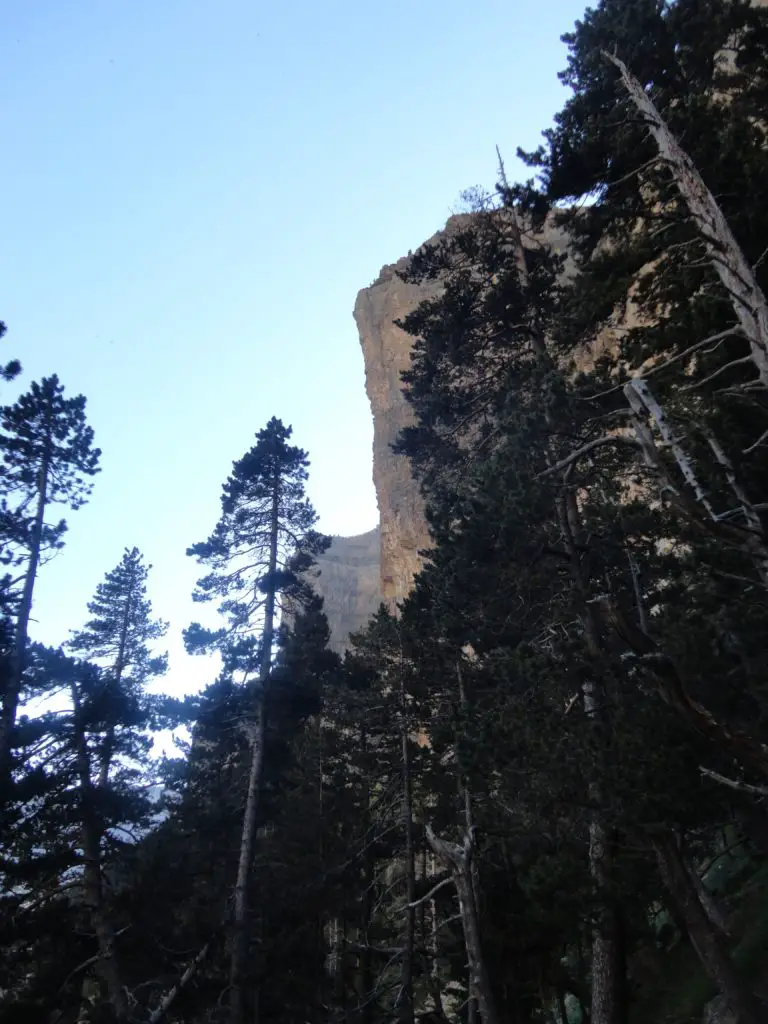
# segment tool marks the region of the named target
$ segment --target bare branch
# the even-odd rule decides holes
[[[614,181],[607,183],[607,188],[614,188],[619,185],[624,183],[648,169],[661,162],[661,158],[658,154],[635,169],[631,171]]]
[[[601,447],[608,445],[623,445],[638,448],[639,444],[636,438],[618,434],[607,435],[589,442],[540,473],[537,478],[540,479],[567,468],[589,453]]]
[[[726,371],[738,365],[749,363],[753,363],[752,356],[746,356],[731,361],[723,365],[701,380],[693,382],[682,387],[680,391],[689,391],[699,388],[713,380]]]
[[[765,430],[760,436],[754,443],[747,448],[743,450],[743,454],[749,454],[762,445],[768,438],[768,430]]]
[[[415,908],[429,900],[441,889],[450,884],[453,884],[453,880],[450,876],[443,879],[430,889],[428,893],[414,902],[408,903],[403,909],[403,913],[406,910]]]
[[[711,778],[715,781],[732,789],[760,796],[768,796],[768,787],[757,786],[746,783],[740,780],[735,780],[731,779],[703,766],[699,766],[699,770],[701,774]]]
[[[148,1018],[148,1024],[158,1024],[170,1008],[179,993],[190,981],[199,967],[206,957],[210,948],[211,943],[209,940],[201,949],[190,963],[175,985],[169,990]]]

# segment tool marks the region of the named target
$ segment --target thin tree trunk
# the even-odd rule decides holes
[[[375,864],[372,846],[369,838],[373,825],[371,818],[371,789],[368,777],[364,781],[363,803],[364,814],[363,891],[361,929],[365,941],[364,948],[359,960],[360,980],[360,1002],[362,1006],[361,1017],[363,1024],[372,1024],[374,1017],[374,1008],[372,996],[374,983],[373,978],[372,956],[368,935],[373,920],[374,908],[374,894]],[[360,725],[360,744],[364,763],[368,750],[368,734],[365,725]],[[346,1004],[342,1008],[346,1010]]]
[[[592,989],[590,1021],[594,1024],[622,1024],[626,1014],[623,995],[625,986],[625,967],[622,954],[619,912],[613,885],[615,871],[612,840],[599,809],[602,802],[603,774],[602,757],[600,753],[588,791],[593,808],[589,831],[589,868],[598,910],[592,933]],[[589,600],[588,586],[576,544],[576,537],[580,527],[578,510],[573,494],[564,494],[556,501],[562,539],[569,558],[573,583],[582,605],[581,616],[587,648],[594,661],[595,673],[599,674],[603,653],[596,610]],[[583,686],[584,710],[596,735],[598,752],[602,751],[605,713],[603,695],[597,683],[593,680]]]
[[[251,726],[250,742],[251,756],[246,804],[243,820],[237,878],[234,893],[233,924],[233,939],[230,969],[230,1019],[233,1024],[246,1024],[246,994],[245,971],[248,954],[248,903],[247,899],[256,826],[259,794],[263,769],[263,753],[265,730],[263,694],[259,693],[256,698],[257,708]]]
[[[83,850],[83,890],[86,904],[97,940],[99,952],[99,971],[105,982],[109,998],[116,1020],[122,1021],[128,1018],[128,1005],[116,948],[116,932],[104,897],[102,876],[101,849],[102,829],[99,816],[94,804],[95,790],[90,777],[90,758],[88,753],[77,688],[75,684],[71,688],[75,753],[80,791],[81,815],[81,842]]]
[[[184,971],[179,979],[167,992],[162,998],[156,1007],[149,1015],[148,1024],[158,1024],[165,1016],[178,995],[193,978],[196,972],[207,956],[211,945],[210,940],[200,950]]]
[[[131,600],[130,593],[126,600],[122,623],[117,656],[113,671],[115,684],[119,689],[126,663],[127,634],[130,622]],[[108,782],[110,769],[114,752],[115,736],[115,728],[109,727],[101,748],[98,784],[100,789],[105,789]]]
[[[9,772],[12,735],[15,724],[27,651],[28,631],[37,572],[39,567],[50,469],[50,453],[46,452],[41,463],[38,479],[38,495],[36,512],[30,538],[30,553],[16,626],[14,642],[14,649],[8,682],[2,700],[2,713],[0,717],[0,772],[4,777]]]
[[[472,833],[474,826],[472,810],[472,801],[467,774],[465,770],[460,750],[460,737],[457,732],[454,739],[459,775],[459,792],[463,805],[466,831],[468,835]],[[463,720],[467,721],[469,713],[469,702],[461,667],[461,661],[457,659],[456,668],[459,697],[459,703]],[[469,993],[467,1008],[467,1024],[475,1024],[478,1011],[478,1001],[473,989],[470,976]],[[476,862],[473,857],[470,865],[474,904],[478,905],[478,883]],[[525,259],[523,254],[520,258],[524,268]],[[518,251],[522,254],[522,244]],[[516,218],[514,223],[517,228]]]
[[[471,993],[477,1000],[480,1016],[483,1024],[500,1024],[486,963],[482,952],[479,919],[472,877],[472,858],[474,850],[474,831],[467,831],[462,846],[448,842],[437,837],[428,824],[426,830],[427,838],[438,859],[448,870],[454,883],[458,897],[468,963],[470,971]]]
[[[259,681],[263,690],[266,685],[271,671],[272,649],[275,631],[274,624],[276,601],[276,587],[274,577],[277,567],[279,531],[280,479],[276,478],[273,484],[271,519],[270,527],[269,582],[266,594],[264,624],[262,643],[262,652]]]
[[[430,931],[428,941],[425,934],[424,944],[431,954],[431,962],[428,974],[428,983],[436,1015],[443,1021],[447,1020],[443,1002],[438,962],[440,946],[437,907],[436,899],[432,898],[429,902]],[[429,852],[430,868],[427,867],[427,851],[424,847],[424,879],[435,875],[435,856],[433,851]],[[426,912],[426,905],[422,903],[422,909]]]
[[[626,1017],[623,996],[624,966],[622,952],[621,924],[615,898],[611,890],[613,867],[612,840],[601,819],[597,815],[590,825],[589,863],[595,894],[599,904],[592,940],[592,990],[590,1019],[593,1024],[618,1024]]]
[[[707,974],[724,997],[738,1024],[764,1024],[767,1013],[735,968],[730,958],[722,935],[709,919],[700,901],[694,884],[674,837],[668,835],[652,839],[661,878],[684,921],[691,942]]]
[[[598,777],[590,784],[590,800],[594,807],[589,828],[589,868],[598,909],[592,931],[592,948],[591,971],[592,976],[590,1021],[594,1024],[621,1024],[625,1017],[625,1009],[623,1000],[625,967],[622,956],[621,931],[617,901],[613,888],[615,870],[612,837],[598,808],[602,800],[602,779]],[[584,685],[584,707],[594,729],[601,733],[603,713],[600,708],[594,682]],[[598,764],[598,776],[604,769]]]
[[[253,719],[250,724],[249,737],[251,756],[247,798],[243,820],[237,878],[234,895],[232,951],[230,965],[230,1024],[246,1024],[246,967],[248,956],[248,889],[250,879],[263,765],[266,722],[265,694],[270,674],[276,600],[274,575],[277,567],[280,488],[280,479],[275,478],[273,485],[268,583],[265,605],[264,627],[262,637],[262,652]]]
[[[397,1004],[398,1020],[405,1024],[414,1024],[413,988],[414,958],[415,910],[413,906],[415,898],[415,864],[413,826],[411,763],[409,744],[405,683],[401,672],[401,736],[402,758],[402,806],[405,844],[406,900],[405,944],[401,966],[401,987]]]

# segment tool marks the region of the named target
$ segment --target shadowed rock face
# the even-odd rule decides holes
[[[363,628],[368,620],[378,609],[382,601],[380,582],[380,553],[379,530],[375,529],[367,533],[352,537],[333,537],[329,549],[317,559],[316,568],[311,572],[314,590],[324,599],[324,607],[331,631],[330,648],[340,653],[348,646],[349,635]]]

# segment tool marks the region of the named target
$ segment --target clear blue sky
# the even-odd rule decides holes
[[[171,621],[172,689],[191,690],[211,673],[183,656],[179,634],[197,610],[188,598],[197,570],[184,548],[207,535],[217,518],[220,484],[272,414],[294,425],[294,439],[312,455],[310,492],[326,532],[352,534],[373,528],[377,515],[371,479],[371,423],[352,308],[358,289],[441,226],[469,185],[493,185],[497,142],[516,175],[515,145],[532,148],[567,94],[555,77],[566,56],[558,37],[584,12],[584,0],[282,0],[4,0],[0,8],[0,117],[3,155],[0,164],[0,318],[8,323],[4,358],[21,357],[27,381],[57,371],[70,394],[84,392],[104,461],[90,505],[70,518],[66,551],[40,574],[35,611],[34,637],[57,644],[84,621],[86,601],[126,546],[138,545],[153,564],[150,593],[158,612]],[[2,401],[12,401],[21,388],[5,384]]]

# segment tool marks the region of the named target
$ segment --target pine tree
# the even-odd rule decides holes
[[[85,503],[92,489],[88,479],[98,472],[100,450],[93,447],[93,431],[85,419],[85,399],[82,395],[67,399],[56,375],[32,384],[13,406],[6,406],[2,411],[0,446],[3,455],[2,486],[7,505],[6,517],[12,529],[13,565],[23,565],[23,586],[16,615],[13,645],[4,687],[0,725],[0,771],[7,776],[17,710],[25,665],[29,624],[37,572],[45,552],[59,550],[66,527],[64,519],[53,525],[46,522],[46,507],[52,504],[65,504],[75,511]]]
[[[136,914],[132,896],[134,866],[143,837],[150,831],[155,810],[150,794],[157,781],[156,769],[150,761],[150,728],[171,728],[178,720],[157,698],[149,698],[139,689],[116,691],[109,670],[65,656],[63,652],[32,645],[28,670],[30,692],[44,694],[55,706],[18,725],[26,740],[25,772],[19,779],[16,797],[20,812],[4,842],[4,907],[9,947],[16,950],[18,961],[12,983],[8,985],[10,1004],[62,1010],[69,1005],[80,1006],[81,1019],[128,1019],[130,988],[139,982],[127,942],[121,936],[135,927]],[[41,933],[53,926],[64,933],[83,935],[67,952],[49,963],[50,953]],[[102,758],[104,735],[114,736],[112,764],[105,778]]]
[[[317,517],[304,492],[308,461],[306,452],[288,443],[292,430],[274,417],[257,435],[257,444],[235,463],[221,495],[222,516],[208,540],[189,547],[188,553],[213,570],[199,581],[193,597],[200,602],[220,598],[219,611],[228,617],[228,626],[215,633],[193,624],[184,635],[189,648],[200,650],[217,648],[240,664],[247,682],[251,705],[243,725],[250,748],[250,767],[234,902],[234,914],[230,988],[231,1024],[243,1024],[247,1011],[245,978],[248,944],[248,892],[262,776],[266,728],[265,697],[271,672],[278,606],[281,596],[299,598],[304,588],[300,575],[328,542],[313,529]]]
[[[109,679],[112,693],[117,699],[122,694],[137,693],[152,679],[163,673],[167,667],[167,656],[152,655],[149,644],[165,636],[168,623],[153,619],[151,603],[146,596],[146,584],[150,566],[146,566],[138,549],[126,549],[120,563],[106,575],[104,582],[99,584],[94,597],[88,605],[88,611],[93,617],[82,630],[76,631],[67,645],[71,651],[103,666]],[[99,786],[106,784],[115,749],[116,736],[113,729],[108,729],[100,752]]]
[[[291,630],[280,630],[279,645],[265,699],[265,756],[259,808],[259,841],[254,846],[249,885],[248,956],[243,983],[258,990],[260,1014],[297,1022],[321,1018],[331,985],[323,964],[326,950],[323,923],[336,890],[326,869],[337,850],[323,843],[324,830],[332,831],[319,798],[316,750],[321,693],[338,670],[338,657],[326,648],[329,634],[320,599],[314,597],[295,616]],[[147,840],[135,898],[140,912],[132,930],[146,936],[146,949],[135,952],[150,980],[141,992],[148,1018],[163,1004],[184,1020],[203,1022],[220,1012],[224,994],[228,993],[231,953],[223,941],[231,913],[232,877],[239,857],[243,804],[250,768],[250,753],[241,725],[251,712],[253,694],[234,681],[240,670],[235,662],[225,666],[219,679],[194,701],[197,713],[187,760],[178,778],[169,784],[176,795],[168,803],[169,816]]]

